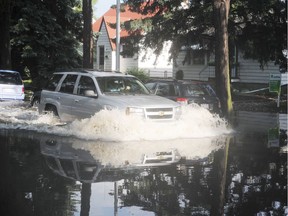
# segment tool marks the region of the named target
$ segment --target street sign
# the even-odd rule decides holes
[[[277,93],[278,96],[277,101],[277,107],[281,106],[280,105],[280,101],[281,87],[281,75],[280,73],[278,74],[270,74],[269,85],[269,92],[273,92]]]
[[[279,94],[280,93],[281,85],[281,75],[280,73],[278,74],[270,74],[269,85],[269,92],[275,92]]]

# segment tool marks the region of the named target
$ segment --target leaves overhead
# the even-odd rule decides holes
[[[76,9],[80,7],[81,2],[77,0],[54,0],[50,1],[32,0],[34,1],[24,0],[20,1],[17,1],[13,7],[11,25],[11,38],[12,56],[14,68],[23,72],[24,68],[29,69],[32,79],[39,75],[45,77],[49,76],[50,71],[53,71],[58,68],[64,68],[79,67],[81,64],[81,59],[78,53],[79,42],[82,38],[81,31],[82,33],[81,11]]]
[[[134,22],[134,29],[142,29],[146,36],[142,38],[144,45],[152,48],[156,48],[156,54],[162,49],[163,41],[170,40],[174,42],[170,51],[172,57],[176,57],[180,49],[185,47],[188,55],[194,45],[198,45],[200,49],[210,50],[210,52],[214,52],[214,25],[212,4],[212,0],[168,0],[160,0],[156,1],[152,0],[124,0],[124,2],[130,5],[134,11],[144,14],[155,14],[144,20]],[[287,27],[286,23],[287,7],[287,1],[279,0],[266,0],[260,1],[238,0],[231,1],[229,20],[229,35],[230,45],[237,45],[244,53],[247,58],[257,59],[262,66],[266,63],[271,60],[278,64],[283,65],[287,60],[283,55],[283,50],[286,50],[287,40]]]
[[[134,11],[147,15],[152,14],[154,15],[143,20],[132,21],[134,24],[134,29],[140,28],[143,30],[137,32],[145,32],[145,37],[142,38],[144,45],[152,48],[156,48],[155,53],[159,54],[163,47],[164,41],[173,41],[173,45],[171,51],[171,57],[176,57],[181,47],[191,48],[194,44],[199,44],[204,47],[205,38],[204,36],[211,29],[212,23],[211,24],[212,16],[212,4],[206,4],[207,1],[197,1],[182,3],[184,2],[179,0],[167,1],[163,0],[157,1],[133,1],[129,0],[125,2],[131,6]]]

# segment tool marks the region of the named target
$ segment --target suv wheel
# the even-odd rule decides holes
[[[54,105],[47,105],[45,109],[46,113],[52,113],[53,115],[54,116],[59,117],[57,109]]]
[[[36,97],[35,97],[31,103],[31,106],[34,107],[38,107],[39,106],[40,98]]]

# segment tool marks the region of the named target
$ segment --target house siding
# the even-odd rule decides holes
[[[265,84],[269,82],[269,78],[270,74],[279,74],[279,66],[274,64],[273,62],[268,62],[268,64],[262,69],[260,68],[260,64],[258,61],[250,59],[244,59],[243,57],[239,56],[239,73],[238,71],[240,82],[245,83],[256,83]]]
[[[155,54],[153,49],[143,47],[141,48],[139,53],[138,62],[139,68],[145,70],[150,77],[172,77],[173,75],[173,64],[171,60],[169,60],[169,52],[172,42],[168,41],[164,43],[163,48],[161,52],[158,56]]]
[[[124,59],[120,54],[120,71],[126,73],[128,69],[134,68],[138,68],[138,59],[136,57],[130,58],[125,57]]]
[[[238,125],[237,129],[242,130],[247,130],[247,131],[256,129],[260,131],[267,131],[268,134],[269,129],[278,127],[279,123],[279,121],[283,122],[283,116],[281,116],[282,121],[278,118],[280,118],[278,114],[277,113],[253,112],[243,111],[239,111],[237,114],[239,119],[237,123]]]
[[[104,24],[102,26],[101,25],[100,34],[98,38],[96,48],[97,46],[96,58],[96,64],[94,64],[96,69],[100,69],[99,64],[100,60],[100,56],[98,55],[100,52],[99,48],[100,46],[104,46],[105,52],[104,57],[105,55],[104,62],[104,70],[108,71],[115,70],[115,68],[113,68],[112,62],[115,62],[115,54],[113,54],[109,38],[107,32],[106,26]]]
[[[238,75],[237,73],[238,82],[243,83],[248,83],[267,84],[269,81],[270,74],[279,74],[279,66],[274,64],[273,62],[269,62],[265,65],[263,69],[260,68],[260,64],[258,61],[250,59],[244,59],[240,53],[238,60],[239,64],[238,69]],[[185,57],[185,51],[181,51],[178,56],[176,60],[177,65],[174,66],[173,71],[174,77],[178,70],[182,70],[184,74],[184,79],[202,80],[206,81],[210,78],[215,78],[215,66],[202,65],[184,64],[182,63]]]
[[[176,63],[174,68],[173,69],[173,73],[175,78],[175,75],[178,70],[182,70],[184,75],[184,79],[197,80],[201,80],[206,81],[210,78],[214,78],[215,76],[215,68],[207,65],[196,65],[185,63],[184,65],[183,62],[184,61],[186,52],[184,51],[180,51],[177,60],[176,58]]]

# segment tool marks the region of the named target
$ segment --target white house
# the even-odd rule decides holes
[[[93,32],[99,34],[96,43],[96,54],[95,59],[94,68],[107,71],[116,71],[116,45],[115,41],[116,35],[116,28],[111,26],[116,26],[116,8],[111,8],[93,24]],[[170,42],[166,42],[162,51],[157,57],[154,53],[152,49],[149,49],[140,45],[140,52],[131,56],[126,56],[120,55],[120,71],[125,73],[128,69],[135,68],[142,69],[146,71],[151,77],[172,77],[172,72],[173,68],[172,61],[169,61],[169,51],[171,44]],[[146,16],[130,11],[128,6],[125,6],[125,10],[124,13],[121,9],[120,18],[120,24],[126,21],[145,18]],[[127,37],[130,34],[124,29],[120,29],[120,43],[121,45],[120,50],[126,49],[125,44],[121,43],[121,38]]]
[[[157,56],[154,54],[152,49],[145,48],[138,44],[141,47],[140,52],[132,56],[124,56],[120,55],[120,71],[125,72],[129,69],[134,68],[143,69],[152,77],[174,77],[177,71],[182,70],[184,75],[184,79],[202,80],[206,81],[215,78],[215,68],[213,65],[214,59],[214,55],[212,55],[197,49],[193,50],[188,63],[183,64],[186,52],[185,50],[181,50],[175,62],[169,61],[169,50],[171,46],[171,42],[166,42],[161,54]],[[116,71],[116,45],[115,41],[116,35],[116,27],[112,28],[111,25],[116,26],[116,8],[111,8],[93,24],[93,32],[99,34],[96,44],[96,55],[94,66],[97,69],[109,71]],[[269,80],[270,74],[279,74],[279,67],[272,62],[269,62],[262,70],[258,61],[250,59],[244,59],[240,51],[237,55],[237,67],[232,67],[231,78],[232,82],[255,84],[268,84]],[[120,22],[123,23],[129,20],[142,19],[148,16],[146,16],[130,11],[128,6],[125,6],[125,11],[120,13]],[[120,34],[120,39],[129,36],[129,32],[124,29],[121,29]],[[122,42],[120,50],[127,49]]]

